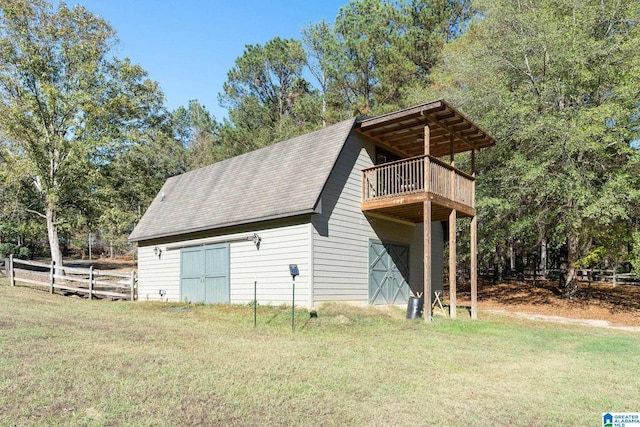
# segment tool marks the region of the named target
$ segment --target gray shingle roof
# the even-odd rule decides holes
[[[313,212],[329,175],[346,140],[353,127],[355,118],[328,127],[168,179],[129,237],[129,241],[139,241],[212,229]]]

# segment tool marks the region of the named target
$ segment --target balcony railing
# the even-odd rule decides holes
[[[475,203],[474,190],[474,178],[467,174],[434,157],[423,155],[373,167],[363,170],[363,202],[371,202],[414,194],[428,192],[432,193],[457,203],[473,208]],[[425,186],[425,176],[429,177],[428,187]]]

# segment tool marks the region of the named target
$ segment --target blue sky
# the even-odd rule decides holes
[[[81,4],[95,14],[104,18],[116,29],[120,42],[113,54],[119,57],[128,57],[148,71],[150,78],[159,82],[167,100],[166,106],[172,110],[182,105],[186,106],[189,100],[198,99],[219,120],[226,116],[225,110],[218,105],[218,95],[226,79],[226,75],[247,44],[263,44],[276,36],[300,39],[300,31],[304,26],[324,19],[333,24],[340,7],[348,4],[348,0],[314,0],[310,1],[294,0],[242,0],[228,1],[184,0],[180,1],[162,0],[68,0],[67,5]]]

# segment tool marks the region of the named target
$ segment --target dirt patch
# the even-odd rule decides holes
[[[478,287],[478,301],[479,309],[527,314],[531,317],[546,318],[557,317],[573,319],[601,321],[614,326],[640,327],[640,286],[632,285],[613,285],[609,283],[579,284],[578,296],[571,300],[562,298],[556,282],[539,281],[509,282],[494,284],[490,282],[480,281]],[[470,305],[470,290],[468,285],[458,285],[458,305]],[[448,287],[445,287],[445,296],[448,300]]]

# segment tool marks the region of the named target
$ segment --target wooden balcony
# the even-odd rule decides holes
[[[423,202],[429,198],[432,202],[432,221],[439,221],[448,219],[450,211],[455,208],[459,217],[475,217],[475,186],[474,177],[463,172],[433,156],[423,155],[369,168],[362,171],[363,176],[362,211],[395,218],[414,223],[423,222]]]

